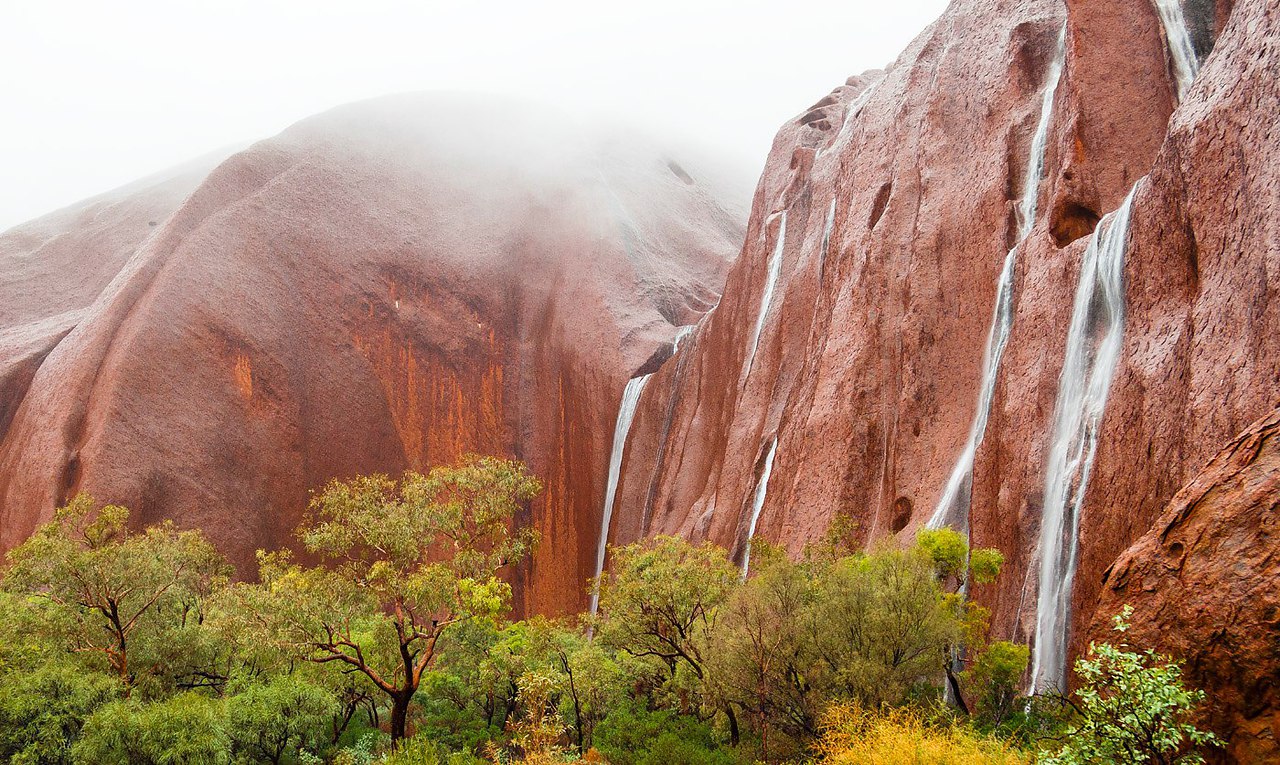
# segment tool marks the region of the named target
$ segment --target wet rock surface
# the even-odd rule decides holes
[[[231,158],[162,203],[127,195],[117,206],[130,234],[86,232],[83,221],[55,219],[6,234],[6,286],[29,297],[7,321],[0,436],[0,544],[12,547],[77,490],[132,507],[139,523],[168,519],[204,529],[244,572],[251,573],[254,550],[289,543],[311,491],[333,477],[431,467],[472,451],[523,458],[547,485],[527,513],[545,540],[536,559],[516,576],[522,607],[551,613],[581,608],[593,563],[612,420],[625,379],[714,301],[741,234],[741,219],[722,183],[682,159],[677,174],[667,153],[632,136],[605,137],[537,114],[497,113],[501,105],[463,97],[411,96],[353,104],[305,121]],[[98,256],[99,241],[114,245],[92,284],[68,289],[65,278]],[[32,234],[46,227],[78,241],[57,259]],[[74,313],[50,320],[39,312],[64,304]],[[49,328],[26,340],[32,322]]]

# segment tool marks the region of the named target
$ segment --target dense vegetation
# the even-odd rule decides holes
[[[520,463],[473,457],[428,473],[335,482],[316,493],[298,537],[300,553],[261,552],[257,582],[233,582],[229,567],[199,533],[164,525],[136,531],[126,509],[79,496],[8,557],[0,592],[0,758],[11,763],[165,765],[205,763],[390,764],[593,761],[624,765],[728,765],[753,762],[878,763],[1175,762],[1199,759],[1188,747],[1215,743],[1188,720],[1201,695],[1182,688],[1178,666],[1157,655],[1102,644],[1078,664],[1080,690],[1072,700],[1020,699],[1028,655],[1025,646],[985,641],[987,613],[962,595],[995,580],[1003,560],[997,551],[970,549],[954,531],[922,532],[913,546],[857,553],[845,546],[849,531],[842,522],[797,562],[757,539],[747,579],[719,547],[663,537],[613,550],[610,571],[599,581],[599,615],[592,621],[508,620],[511,592],[503,572],[526,556],[538,540],[515,524],[517,511],[541,489]]]

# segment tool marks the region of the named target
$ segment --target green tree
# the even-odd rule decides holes
[[[1200,730],[1191,720],[1194,710],[1206,698],[1203,691],[1186,689],[1182,681],[1180,664],[1150,650],[1141,652],[1130,650],[1126,644],[1091,644],[1088,656],[1077,661],[1074,668],[1080,683],[1073,703],[1079,719],[1068,731],[1065,744],[1056,752],[1042,757],[1039,761],[1045,765],[1097,765],[1114,763],[1120,765],[1161,765],[1201,763],[1205,760],[1198,750],[1221,743],[1212,732]],[[1128,631],[1132,608],[1127,606],[1114,619],[1115,632],[1122,634]]]
[[[231,742],[223,703],[191,690],[162,701],[146,703],[131,698],[106,704],[90,717],[72,751],[73,761],[79,765],[101,765],[119,763],[130,765],[228,765],[231,761]]]
[[[53,522],[40,527],[30,539],[10,551],[3,581],[4,589],[27,599],[28,629],[77,653],[101,656],[128,692],[137,678],[131,660],[136,652],[135,642],[147,642],[153,651],[172,641],[173,632],[195,624],[203,618],[203,603],[226,582],[229,566],[198,531],[179,531],[169,522],[135,533],[128,528],[129,510],[116,504],[97,507],[93,499],[82,493],[56,512]],[[149,666],[157,672],[167,671],[164,662],[151,662]]]
[[[967,684],[973,689],[977,700],[975,713],[995,728],[1001,726],[1014,710],[1014,703],[1018,699],[1021,679],[1027,667],[1030,653],[1027,646],[1004,641],[996,641],[987,646],[974,660],[964,675]]]
[[[704,674],[704,661],[697,637],[709,625],[715,608],[725,600],[737,583],[738,571],[721,548],[708,542],[697,547],[679,537],[660,536],[614,550],[610,571],[603,574],[600,590],[600,614],[599,637],[607,644],[634,657],[658,660],[672,678],[682,666],[700,679]]]
[[[813,604],[805,624],[807,639],[823,672],[822,683],[828,695],[852,698],[870,708],[901,702],[915,685],[932,683],[940,678],[949,647],[957,642],[964,628],[964,612],[942,588],[931,552],[920,544],[910,550],[882,549],[869,554],[846,557],[820,573]]]
[[[267,762],[275,765],[295,759],[301,751],[318,751],[328,744],[329,723],[338,710],[337,700],[325,689],[302,680],[297,674],[283,674],[269,679],[264,683],[254,683],[226,700],[228,727],[233,754],[252,762]]]
[[[34,666],[22,665],[0,676],[0,761],[46,765],[71,765],[71,747],[79,737],[86,720],[101,706],[119,697],[121,690],[118,680],[110,675],[89,671],[70,662],[64,661]]]
[[[770,739],[772,731],[781,731],[789,740],[811,736],[817,733],[818,695],[809,676],[814,654],[804,642],[803,625],[812,602],[813,584],[802,567],[788,560],[782,550],[756,540],[752,550],[754,574],[717,609],[714,628],[707,633],[701,654],[706,656],[707,676],[705,685],[711,699],[725,708],[732,707],[746,712],[760,738],[762,760],[771,761],[770,747],[778,751],[786,749]]]
[[[301,659],[363,674],[391,704],[390,728],[393,741],[405,737],[409,709],[445,631],[472,620],[498,617],[509,608],[510,588],[497,574],[527,554],[535,540],[532,530],[512,530],[516,510],[542,490],[539,482],[518,462],[470,455],[454,466],[435,468],[425,475],[409,471],[398,481],[379,475],[332,482],[312,499],[309,517],[298,534],[307,551],[321,558],[326,565],[304,567],[286,553],[259,553],[261,584],[237,586],[232,595],[239,605],[233,610],[248,616],[259,633]]]
[[[738,584],[739,571],[729,560],[724,549],[709,542],[696,546],[679,537],[659,536],[614,550],[609,571],[601,576],[598,633],[599,640],[620,652],[657,667],[663,692],[674,695],[681,712],[692,712],[699,706],[694,696],[705,679],[705,659],[702,652],[704,633],[712,627],[714,613]],[[733,741],[738,738],[738,723],[731,705],[721,710],[727,715]]]
[[[737,760],[730,751],[720,746],[710,726],[692,716],[665,709],[650,710],[634,700],[614,707],[598,727],[596,735],[596,748],[610,765],[733,765]]]
[[[568,720],[579,754],[585,754],[594,742],[594,734],[597,727],[610,711],[625,698],[628,675],[625,662],[618,661],[615,655],[600,644],[586,639],[580,632],[558,629],[549,636],[553,667],[558,674],[562,693],[562,716]]]

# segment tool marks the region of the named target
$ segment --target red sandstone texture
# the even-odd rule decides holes
[[[1280,558],[1277,554],[1277,532],[1280,528],[1280,410],[1274,410],[1235,439],[1178,492],[1152,527],[1118,558],[1106,574],[1090,633],[1094,640],[1116,642],[1118,636],[1110,630],[1110,617],[1130,603],[1135,609],[1125,641],[1176,655],[1184,660],[1186,680],[1210,694],[1201,714],[1206,724],[1231,738],[1230,755],[1238,762],[1274,761],[1280,754],[1280,592]]]
[[[1019,254],[1015,279],[1015,319],[985,437],[975,462],[971,509],[973,543],[1001,548],[1007,559],[1002,581],[975,594],[994,611],[993,633],[1026,642],[1034,636],[1038,534],[1051,426],[1081,255],[1098,218],[1116,208],[1138,182],[1126,269],[1127,327],[1081,522],[1081,554],[1073,598],[1072,656],[1080,655],[1108,566],[1150,527],[1174,494],[1221,446],[1276,404],[1280,378],[1280,303],[1274,294],[1280,269],[1280,84],[1280,8],[1267,0],[1185,4],[1197,44],[1217,43],[1184,102],[1178,105],[1161,26],[1150,3],[955,2],[886,71],[855,78],[781,130],[758,188],[743,250],[728,276],[723,299],[643,392],[626,457],[612,536],[617,543],[656,533],[682,533],[743,550],[753,498],[771,438],[779,444],[757,533],[797,552],[840,512],[853,516],[862,544],[909,538],[931,516],[972,423],[999,270],[1017,235],[1015,209],[1043,85],[1060,27],[1067,24],[1065,70],[1056,95],[1035,227]],[[786,213],[782,271],[753,363],[747,366],[768,267]],[[1210,562],[1225,577],[1246,577],[1226,553]],[[1177,603],[1178,593],[1143,592],[1154,603]],[[835,217],[829,245],[824,245],[825,217],[834,199]],[[1258,633],[1254,651],[1276,636]]]
[[[1273,499],[1266,421],[1195,477],[1221,447],[1275,407],[1280,383],[1280,303],[1273,294],[1280,269],[1280,9],[1270,0],[1190,0],[1184,4],[1204,69],[1180,105],[1156,11],[1148,2],[958,0],[889,67],[852,78],[781,129],[756,192],[741,252],[712,311],[727,259],[742,233],[700,175],[650,150],[549,150],[520,130],[497,131],[512,115],[473,103],[437,119],[387,103],[346,108],[307,122],[222,164],[152,233],[119,234],[116,267],[67,303],[79,311],[2,360],[6,425],[0,450],[0,541],[11,546],[76,488],[207,528],[242,563],[254,547],[285,539],[310,488],[337,474],[425,466],[471,449],[521,456],[548,481],[548,493],[530,510],[545,545],[522,581],[526,606],[555,611],[577,606],[594,558],[614,416],[626,377],[657,369],[643,393],[627,446],[611,536],[614,543],[674,532],[744,550],[752,501],[772,439],[779,443],[757,532],[797,552],[846,512],[866,546],[910,538],[932,514],[972,423],[998,275],[1019,228],[1015,212],[1047,73],[1065,23],[1065,69],[1056,94],[1034,228],[1016,260],[1014,324],[974,472],[970,516],[974,543],[1005,552],[1003,580],[974,594],[994,611],[993,633],[1027,642],[1034,634],[1036,556],[1049,436],[1081,254],[1096,223],[1137,185],[1125,275],[1128,324],[1080,526],[1081,557],[1073,597],[1072,655],[1123,600],[1138,608],[1141,636],[1186,659],[1220,705],[1212,719],[1242,762],[1275,757],[1275,618],[1266,595],[1278,585],[1268,536]],[[780,275],[752,352],[772,255],[782,239]],[[23,326],[64,313],[37,299],[36,310],[0,326]],[[1180,536],[1183,579],[1169,571],[1164,537]],[[674,325],[699,324],[665,364]],[[35,240],[5,245],[4,253],[34,250]]]
[[[523,458],[546,483],[546,491],[527,511],[544,540],[536,560],[516,577],[522,606],[555,613],[584,606],[584,583],[592,572],[613,420],[624,382],[716,300],[726,267],[741,240],[743,212],[717,178],[632,136],[604,135],[481,98],[412,95],[356,104],[317,116],[229,158],[201,180],[128,194],[106,211],[64,214],[6,233],[0,266],[5,289],[27,297],[4,313],[3,379],[6,417],[0,427],[0,545],[12,547],[77,490],[132,507],[140,523],[167,518],[204,529],[244,572],[257,548],[288,544],[311,491],[333,477],[430,467],[471,451]],[[24,347],[29,326],[51,327]]]

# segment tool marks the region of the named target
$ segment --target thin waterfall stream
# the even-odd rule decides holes
[[[760,514],[767,498],[768,486],[771,475],[778,442],[778,438],[776,434],[771,440],[767,448],[762,469],[756,484],[744,551],[741,566],[741,576],[744,580],[749,572],[751,544],[755,534]]]
[[[765,288],[762,294],[761,303],[751,342],[750,349],[744,369],[744,375],[749,375],[758,347],[760,339],[773,299],[782,264],[786,233],[787,213],[785,210],[780,213],[781,219],[775,247],[769,259]]]
[[[1199,61],[1194,48],[1181,3],[1177,0],[1153,0],[1166,39],[1176,83],[1178,100],[1182,101],[1199,71]]]
[[[1078,556],[1079,521],[1096,452],[1098,433],[1110,388],[1122,349],[1125,313],[1124,270],[1135,185],[1120,208],[1099,222],[1083,256],[1055,409],[1046,476],[1040,534],[1036,625],[1031,676],[1034,690],[1065,690],[1066,656],[1072,589]]]
[[[608,537],[626,442],[641,394],[645,385],[652,376],[652,373],[630,379],[624,389],[615,426],[607,479],[606,491],[602,512],[602,519],[596,556],[595,577],[591,592],[589,612],[593,617],[597,614],[599,599],[599,578],[603,571],[607,548]]]
[[[1017,243],[1007,252],[998,282],[992,321],[985,348],[982,376],[975,416],[966,442],[927,527],[936,528],[949,524],[968,536],[969,510],[974,463],[977,451],[984,437],[994,397],[1000,364],[1011,333],[1014,317],[1014,280],[1018,250],[1034,228],[1038,203],[1038,190],[1043,177],[1047,139],[1053,110],[1053,102],[1064,64],[1066,29],[1065,23],[1058,36],[1056,52],[1046,79],[1037,126],[1030,145],[1018,208],[1019,228]]]

